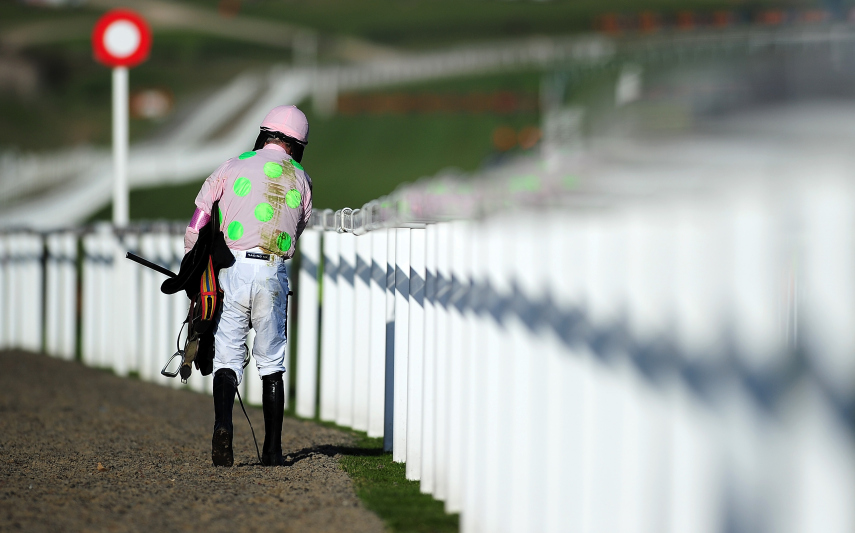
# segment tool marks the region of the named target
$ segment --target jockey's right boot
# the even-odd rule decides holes
[[[224,368],[216,372],[213,379],[213,391],[215,415],[215,420],[212,441],[212,461],[215,466],[233,466],[233,432],[232,413],[235,395],[237,390],[237,378],[233,370]]]

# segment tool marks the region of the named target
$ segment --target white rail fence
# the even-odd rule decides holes
[[[437,181],[410,187],[357,211],[322,212],[300,240],[296,412],[384,437],[395,461],[406,462],[406,475],[460,516],[463,531],[713,532],[717,531],[848,532],[855,530],[855,204],[855,189],[850,180],[816,179],[766,187],[748,181],[719,188],[645,187],[568,190],[560,175],[533,175],[483,183]],[[177,387],[158,375],[186,310],[186,298],[158,293],[163,276],[120,259],[127,249],[176,270],[180,260],[182,227],[155,225],[118,232],[105,225],[80,234],[7,232],[0,235],[0,348],[19,347],[72,358],[78,315],[83,363]],[[260,379],[244,379],[246,398],[260,404]],[[194,375],[189,387],[209,392],[210,382]]]
[[[144,380],[175,387],[182,386],[179,380],[162,377],[160,370],[179,344],[183,347],[186,330],[177,341],[189,302],[183,293],[167,296],[158,290],[165,276],[126,260],[125,253],[130,250],[177,273],[183,254],[184,226],[161,223],[134,227],[120,232],[105,224],[85,229],[44,233],[9,231],[0,234],[0,350],[17,348],[41,352],[72,361],[78,353],[82,362],[88,366],[109,369],[121,376],[135,375]],[[246,368],[248,379],[243,380],[241,392],[250,403],[261,404],[261,385],[254,363]],[[187,382],[190,388],[199,392],[212,392],[211,376],[203,377],[197,373]],[[251,330],[248,343],[251,350],[254,334]]]

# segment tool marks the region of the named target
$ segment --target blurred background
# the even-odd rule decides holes
[[[225,159],[249,148],[265,110],[288,99],[308,112],[312,133],[304,164],[314,180],[316,207],[356,206],[390,192],[397,184],[443,173],[472,173],[521,158],[542,156],[546,145],[595,145],[599,139],[673,137],[701,131],[710,120],[784,103],[851,99],[855,85],[855,59],[848,38],[851,4],[840,0],[740,1],[731,0],[657,1],[331,0],[304,2],[289,0],[130,0],[120,5],[139,11],[153,26],[154,40],[150,60],[131,71],[131,220],[188,219],[201,181]],[[70,187],[91,189],[84,208],[70,209],[53,226],[109,219],[110,72],[92,58],[90,32],[100,14],[121,4],[110,0],[4,0],[0,5],[0,212],[5,223],[39,226],[45,210],[59,217]],[[753,34],[772,29],[777,42],[760,43]],[[185,161],[201,148],[209,155],[190,164]]]

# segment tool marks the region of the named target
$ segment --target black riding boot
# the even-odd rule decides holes
[[[227,369],[220,369],[215,374],[213,380],[213,391],[215,414],[215,420],[212,441],[212,461],[215,466],[233,466],[233,449],[232,445],[233,433],[232,413],[234,400],[237,389],[237,378],[233,370]]]
[[[279,466],[284,464],[281,445],[281,434],[283,422],[284,406],[284,386],[281,371],[262,377],[263,387],[262,394],[265,429],[265,436],[262,453],[262,465],[267,466]]]

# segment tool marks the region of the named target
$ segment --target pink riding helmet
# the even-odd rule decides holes
[[[282,133],[287,136],[295,139],[304,145],[308,144],[309,126],[305,114],[293,105],[285,105],[276,107],[269,112],[262,122],[261,127]]]

